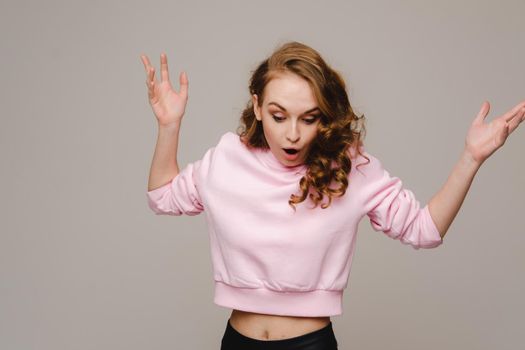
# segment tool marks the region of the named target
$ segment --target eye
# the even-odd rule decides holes
[[[315,118],[304,119],[304,121],[308,124],[313,124],[318,118],[318,116],[313,117]]]
[[[306,124],[313,124],[317,120],[318,116],[314,116],[314,118],[312,118],[302,119],[304,120]],[[280,116],[272,115],[273,119],[277,122],[281,122],[286,118]]]

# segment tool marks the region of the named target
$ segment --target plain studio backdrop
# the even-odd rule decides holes
[[[314,47],[345,78],[352,107],[367,118],[365,146],[416,195],[422,206],[442,187],[462,151],[468,127],[486,99],[492,104],[487,121],[499,116],[525,98],[525,2],[520,1],[205,1],[4,1],[0,4],[1,66],[1,151],[0,348],[8,350],[161,349],[218,349],[231,310],[213,304],[213,284],[209,240],[204,216],[184,217],[155,216],[146,202],[147,181],[157,135],[157,122],[147,100],[146,76],[139,54],[146,53],[159,72],[160,53],[167,52],[172,83],[178,91],[178,72],[186,70],[189,80],[189,99],[181,130],[178,159],[180,168],[198,159],[228,131],[236,130],[241,112],[249,98],[248,80],[253,69],[278,46],[293,39]],[[523,346],[525,215],[525,125],[520,126],[480,168],[461,209],[439,248],[415,250],[372,229],[366,215],[360,224],[356,252],[343,302],[343,315],[332,318],[340,349],[515,349]]]

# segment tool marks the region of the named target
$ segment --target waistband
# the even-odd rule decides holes
[[[291,291],[276,291],[263,288],[245,288],[232,286],[220,281],[215,281],[214,303],[220,306],[251,312],[278,315],[312,317],[331,316],[342,315],[342,302],[343,290],[323,290],[319,289],[315,290],[295,292]]]
[[[222,347],[227,349],[232,348],[237,348],[241,346],[247,350],[257,349],[272,350],[290,350],[310,348],[320,349],[321,348],[326,349],[326,346],[330,346],[335,349],[337,348],[337,342],[331,322],[322,328],[296,337],[273,340],[262,340],[249,337],[242,334],[233,327],[228,319],[227,326],[222,341]]]

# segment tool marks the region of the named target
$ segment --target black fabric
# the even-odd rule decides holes
[[[221,342],[221,350],[333,350],[337,349],[337,341],[334,334],[331,322],[323,328],[297,337],[275,340],[261,340],[248,337],[240,333],[232,327],[228,318],[226,329]]]

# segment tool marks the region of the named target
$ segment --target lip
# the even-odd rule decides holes
[[[284,156],[287,160],[292,161],[296,160],[299,157],[300,153],[300,149],[295,148],[291,147],[292,148],[284,148],[282,149],[284,154]],[[284,150],[287,149],[292,149],[297,150],[297,153],[293,154],[289,154]]]

